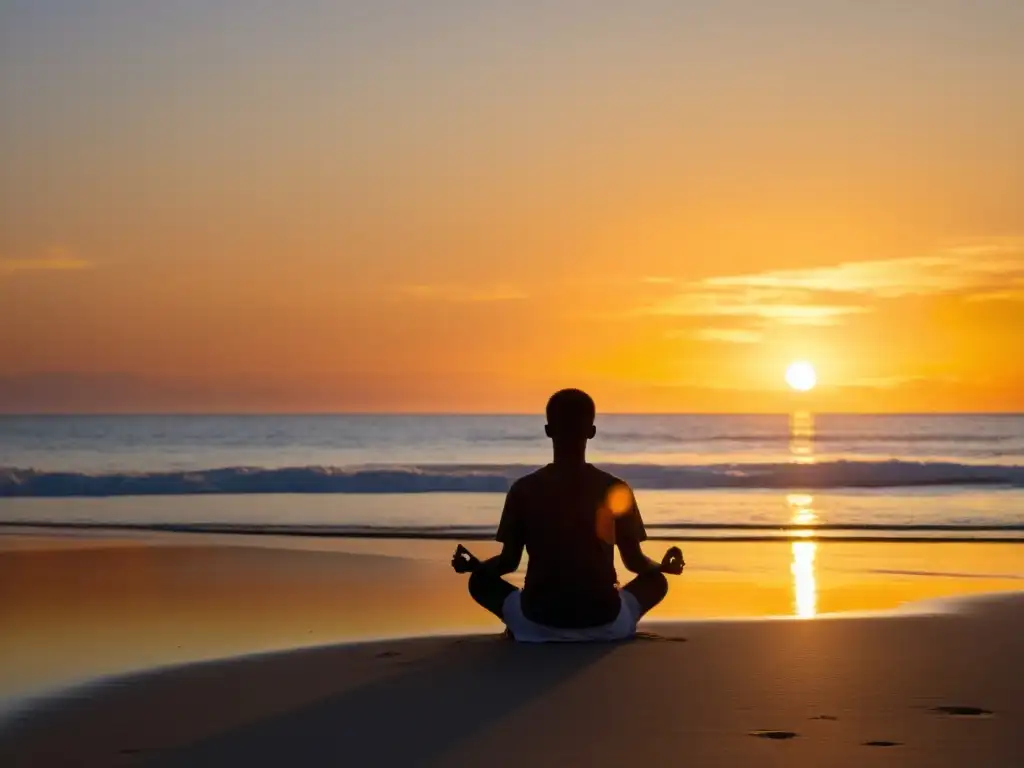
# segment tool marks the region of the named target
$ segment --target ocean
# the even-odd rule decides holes
[[[288,534],[487,538],[493,534],[501,508],[501,495],[514,479],[549,460],[542,416],[282,415],[254,416],[165,416],[0,416],[0,523]],[[1024,540],[1024,415],[815,415],[601,415],[589,458],[631,483],[652,538],[753,540],[804,537],[864,540]]]

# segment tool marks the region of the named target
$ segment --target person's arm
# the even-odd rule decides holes
[[[619,547],[624,566],[631,572],[637,575],[651,571],[660,570],[661,564],[648,557],[642,550],[640,541],[635,538],[627,538],[618,542]]]
[[[496,556],[484,561],[478,561],[477,568],[485,570],[496,576],[502,576],[515,572],[518,568],[521,562],[524,546],[518,542],[505,542],[502,551]]]
[[[520,544],[505,544],[501,552],[497,556],[481,561],[460,544],[457,548],[451,564],[454,570],[459,573],[472,573],[482,570],[490,571],[492,575],[501,576],[514,572],[520,564],[524,547]]]
[[[671,547],[660,562],[653,560],[642,551],[641,544],[647,537],[646,530],[634,497],[630,508],[616,519],[616,540],[625,568],[638,575],[655,571],[676,576],[681,573],[685,565],[681,551],[678,547]]]
[[[463,546],[459,545],[453,558],[452,565],[458,573],[470,573],[482,570],[499,577],[516,571],[520,564],[525,546],[521,517],[523,504],[522,494],[517,484],[513,483],[507,495],[495,539],[503,544],[502,551],[496,556],[483,561],[478,560]]]
[[[630,539],[619,543],[620,551],[625,567],[632,572],[639,575],[650,572],[655,571],[671,575],[680,575],[685,565],[681,550],[674,546],[669,548],[660,563],[650,558],[643,553],[639,541]]]
[[[510,488],[506,496],[495,538],[504,545],[500,554],[481,563],[480,566],[498,577],[514,572],[519,567],[525,545],[524,518],[526,501],[521,482],[517,481]]]

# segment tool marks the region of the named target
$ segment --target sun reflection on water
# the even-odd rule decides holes
[[[792,560],[790,568],[793,578],[793,605],[795,615],[801,618],[813,618],[817,613],[817,596],[816,565],[817,544],[813,540],[795,541],[791,544]],[[811,412],[794,412],[790,418],[790,436],[789,447],[792,460],[796,463],[809,464],[815,462],[814,453],[815,422]],[[786,496],[792,525],[804,527],[813,526],[818,519],[813,507],[814,500],[811,494],[793,493]],[[806,530],[795,533],[799,537],[811,539],[814,531]]]
[[[814,454],[815,423],[813,414],[809,412],[795,412],[790,415],[789,448],[792,459],[795,463],[815,463]]]
[[[817,544],[813,541],[796,541],[791,544],[792,560],[790,568],[793,578],[794,601],[794,614],[801,618],[813,618],[817,613],[817,585],[815,567]],[[790,494],[785,497],[791,513],[791,519],[794,524],[803,526],[813,524],[818,517],[813,510],[813,496],[806,494]],[[802,537],[809,537],[813,535],[811,531],[801,531],[796,534]]]

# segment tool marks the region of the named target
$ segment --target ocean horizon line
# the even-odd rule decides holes
[[[46,411],[24,412],[0,410],[0,418],[110,418],[133,417],[149,418],[160,417],[253,417],[257,418],[276,417],[399,417],[418,418],[443,417],[453,418],[514,417],[544,416],[542,410],[530,411],[458,411],[346,410],[310,411],[250,410],[173,411],[151,410],[127,411]],[[817,411],[813,409],[795,409],[786,411],[598,411],[596,416],[655,417],[765,417],[769,416],[788,417],[798,413],[824,417],[835,416],[932,418],[937,417],[1024,417],[1024,411],[987,411],[983,410],[939,411]]]

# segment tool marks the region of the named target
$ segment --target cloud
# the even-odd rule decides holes
[[[1024,239],[1005,239],[997,241],[961,245],[927,256],[843,263],[810,269],[782,270],[714,277],[692,282],[676,283],[676,293],[642,310],[643,314],[713,318],[746,318],[755,328],[743,329],[752,332],[767,325],[837,325],[851,316],[873,311],[876,301],[941,294],[960,295],[971,301],[1014,301],[1024,298]]]
[[[755,344],[761,341],[762,335],[759,331],[739,328],[704,328],[696,331],[693,336],[702,341],[738,344]]]
[[[1006,279],[1017,280],[1024,278],[1024,241],[1006,240],[996,244],[958,246],[930,256],[842,263],[832,266],[800,270],[788,270],[715,278],[705,281],[707,285],[718,288],[755,288],[857,294],[879,298],[898,298],[906,296],[986,290],[1005,284]]]
[[[748,318],[762,322],[773,322],[786,325],[835,325],[845,316],[870,311],[865,306],[835,302],[827,303],[816,303],[804,291],[782,290],[771,288],[718,286],[705,280],[700,283],[684,287],[683,291],[651,308],[647,313],[671,316]]]
[[[420,284],[399,287],[398,292],[405,297],[419,300],[458,303],[480,303],[514,301],[526,299],[528,295],[523,291],[515,286],[504,284],[499,284],[487,286],[478,286],[455,284]]]
[[[846,383],[846,387],[855,387],[879,389],[893,389],[921,382],[927,382],[928,378],[894,375],[892,376],[869,377],[854,380]]]
[[[854,379],[844,383],[842,387],[848,389],[853,388],[883,390],[892,390],[936,386],[959,385],[965,383],[961,377],[946,375],[920,376],[891,375]]]
[[[1024,287],[1016,289],[996,290],[994,291],[974,294],[968,297],[967,301],[976,302],[992,302],[996,301],[1017,302],[1024,302]]]
[[[987,302],[1004,301],[1009,302],[1024,301],[1024,276],[1017,276],[1001,281],[1001,285],[996,288],[973,293],[966,298],[969,302]]]
[[[56,247],[51,249],[43,256],[32,258],[8,259],[0,259],[0,276],[10,275],[27,272],[78,271],[93,268],[93,263],[76,256],[66,249]]]

